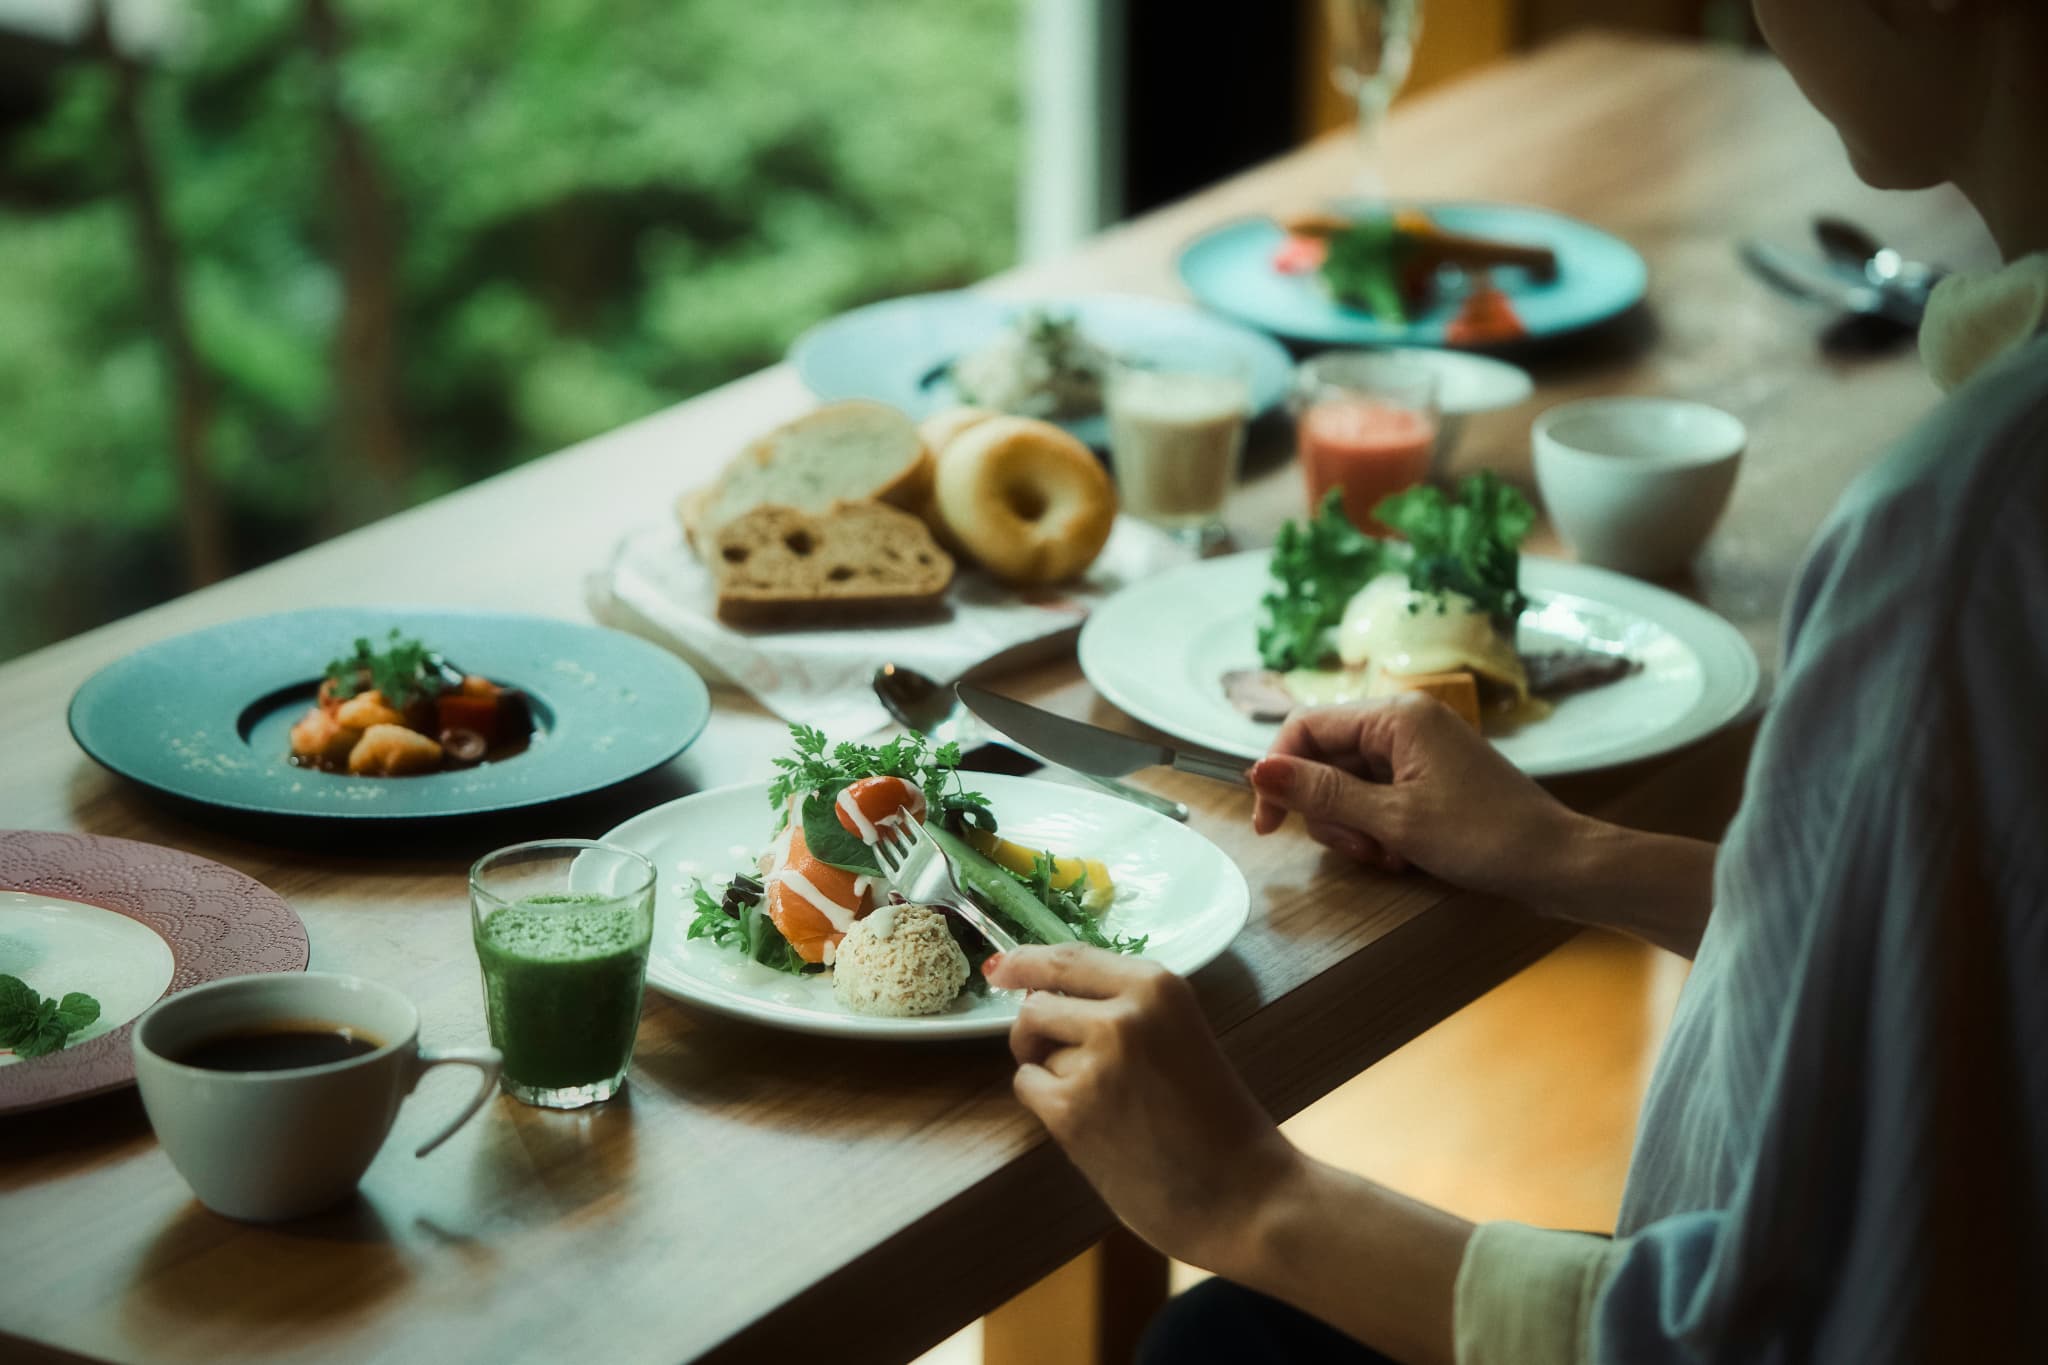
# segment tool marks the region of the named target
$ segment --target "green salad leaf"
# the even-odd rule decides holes
[[[1393,216],[1381,214],[1363,218],[1329,239],[1321,274],[1333,297],[1341,303],[1365,310],[1381,320],[1396,324],[1406,324],[1408,317],[1400,286],[1401,275],[1415,242],[1399,228]]]
[[[820,787],[805,796],[801,809],[801,824],[805,845],[813,856],[834,867],[871,876],[883,875],[874,850],[840,822],[837,807],[838,796],[856,779],[839,778]]]
[[[1350,598],[1370,579],[1395,566],[1395,546],[1357,530],[1343,514],[1341,490],[1331,489],[1308,522],[1289,521],[1280,528],[1270,561],[1274,583],[1262,600],[1264,614],[1258,630],[1258,646],[1265,668],[1283,670],[1320,667],[1333,653],[1332,635]]]
[[[0,1048],[10,1048],[21,1058],[36,1058],[61,1049],[71,1036],[98,1020],[102,1007],[94,997],[80,992],[69,992],[60,999],[44,997],[17,977],[0,974]]]
[[[1272,585],[1264,597],[1257,639],[1263,666],[1276,670],[1324,667],[1334,655],[1334,633],[1351,598],[1373,578],[1387,571],[1403,571],[1416,591],[1440,594],[1452,590],[1469,598],[1504,630],[1510,630],[1528,601],[1519,588],[1519,546],[1535,523],[1534,509],[1520,492],[1488,470],[1464,479],[1450,498],[1433,486],[1420,485],[1390,496],[1375,507],[1373,516],[1406,539],[1377,539],[1356,529],[1343,514],[1341,491],[1332,489],[1308,521],[1283,525],[1271,556]]]
[[[737,915],[728,911],[724,902],[713,896],[700,880],[691,887],[695,914],[685,933],[686,939],[707,938],[719,947],[737,951],[752,960],[779,971],[797,975],[814,974],[823,970],[822,965],[807,963],[783,937],[767,912],[764,896],[741,897]]]
[[[1468,597],[1503,630],[1510,630],[1528,603],[1519,588],[1519,546],[1535,523],[1535,510],[1520,492],[1488,470],[1462,481],[1451,499],[1432,486],[1419,485],[1385,499],[1373,510],[1376,518],[1405,537],[1409,550],[1404,567],[1415,590],[1434,593],[1454,591]]]

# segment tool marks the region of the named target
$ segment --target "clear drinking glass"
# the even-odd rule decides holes
[[[1432,367],[1403,356],[1361,351],[1327,354],[1298,368],[1292,404],[1296,416],[1298,449],[1312,514],[1331,489],[1340,489],[1346,518],[1362,530],[1385,535],[1386,531],[1371,515],[1382,499],[1428,479],[1439,430],[1438,375]]]
[[[1105,398],[1112,464],[1123,510],[1163,528],[1201,553],[1228,540],[1221,514],[1239,470],[1250,407],[1250,370],[1245,358],[1232,354],[1174,356],[1138,361],[1112,360],[1106,377]]]
[[[632,850],[584,840],[556,839],[517,844],[488,854],[473,866],[470,877],[473,936],[482,972],[491,1042],[504,1056],[500,1086],[520,1101],[541,1107],[571,1109],[611,1098],[623,1085],[637,1030],[653,924],[655,868],[647,858]]]
[[[1339,90],[1356,101],[1358,135],[1363,158],[1358,190],[1364,198],[1386,199],[1386,184],[1379,168],[1377,134],[1385,113],[1408,76],[1421,25],[1421,0],[1325,0],[1332,50],[1332,80]]]

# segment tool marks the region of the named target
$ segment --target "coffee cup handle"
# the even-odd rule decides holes
[[[428,1069],[445,1064],[456,1064],[474,1067],[482,1074],[477,1091],[457,1116],[440,1131],[416,1150],[416,1157],[425,1157],[450,1137],[481,1108],[495,1087],[502,1067],[502,1054],[495,1048],[439,1050],[419,1049],[415,1065],[414,1085]]]

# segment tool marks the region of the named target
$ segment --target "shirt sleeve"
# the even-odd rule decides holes
[[[1575,1365],[1592,1359],[1592,1317],[1600,1293],[1617,1266],[1621,1250],[1608,1239],[1588,1234],[1539,1229],[1507,1221],[1479,1225],[1469,1242],[1456,1281],[1454,1304],[1455,1358],[1459,1365]]]

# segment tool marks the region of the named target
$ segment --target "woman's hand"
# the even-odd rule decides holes
[[[987,978],[997,988],[1029,990],[1011,1034],[1017,1097],[1038,1116],[1111,1209],[1137,1234],[1168,1255],[1229,1275],[1245,1264],[1262,1215],[1280,1190],[1306,1165],[1225,1060],[1186,981],[1146,960],[1071,943],[1053,948],[1030,947],[990,960]]]
[[[1424,694],[1410,693],[1371,703],[1310,709],[1290,717],[1268,754],[1249,771],[1256,798],[1253,827],[1262,835],[1278,829],[1290,811],[1302,815],[1308,833],[1325,846],[1387,872],[1415,866],[1453,884],[1497,894],[1541,896],[1549,869],[1586,823],[1522,773],[1445,705]]]

